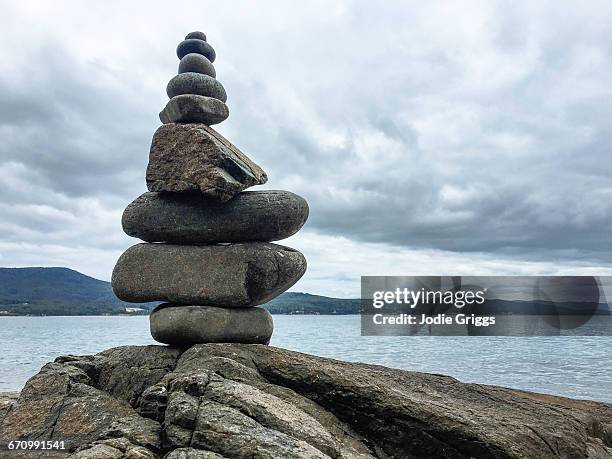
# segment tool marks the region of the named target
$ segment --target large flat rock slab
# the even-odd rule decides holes
[[[124,211],[122,221],[123,229],[129,235],[150,242],[164,242],[181,244],[259,241],[273,241],[285,239],[298,231],[306,221],[309,210],[306,201],[295,194],[285,191],[249,191],[240,193],[227,202],[221,202],[215,199],[206,198],[199,194],[145,193],[132,202]]]
[[[273,319],[269,312],[264,309],[256,307],[246,308],[223,308],[207,306],[192,306],[164,304],[157,307],[150,315],[150,326],[151,334],[155,340],[162,343],[182,346],[200,343],[227,343],[268,344],[273,332]]]
[[[228,200],[243,190],[251,186],[265,183],[267,179],[266,173],[243,153],[220,134],[204,124],[180,124],[173,123],[161,125],[153,136],[146,176],[146,180],[149,191],[166,192],[195,192],[224,201]]]
[[[14,406],[0,423],[0,445],[10,440],[65,440],[67,447],[65,456],[78,450],[79,458],[121,457],[190,459],[195,458],[431,458],[483,459],[608,458],[612,455],[612,405],[557,397],[477,384],[466,384],[449,377],[322,358],[263,345],[231,344],[203,344],[184,349],[162,346],[128,346],[111,349],[93,356],[59,358],[29,380]]]
[[[118,260],[112,275],[112,286],[115,293],[120,299],[130,302],[143,302],[160,301],[191,305],[202,305],[226,307],[248,307],[265,303],[291,287],[306,271],[306,260],[300,252],[284,246],[268,243],[253,243],[201,246],[144,243],[130,247]]]

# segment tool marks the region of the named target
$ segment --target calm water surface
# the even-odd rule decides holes
[[[612,337],[429,337],[360,337],[360,316],[274,316],[275,328],[272,345],[307,353],[357,362],[373,363],[402,369],[450,375],[462,381],[497,385],[566,396],[612,402]],[[68,354],[91,354],[111,347],[132,344],[154,344],[148,329],[148,317],[0,317],[0,391],[20,390],[29,377],[35,374],[42,365],[58,356]]]

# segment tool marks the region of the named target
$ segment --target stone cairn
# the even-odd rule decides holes
[[[112,284],[115,294],[124,301],[137,303],[163,301],[150,315],[151,335],[159,342],[175,345],[216,342],[269,343],[273,330],[272,317],[266,310],[255,306],[265,303],[291,287],[306,271],[306,261],[299,251],[269,242],[290,237],[300,229],[308,217],[308,205],[304,199],[287,191],[242,191],[247,188],[268,181],[265,172],[225,138],[209,126],[223,122],[229,115],[225,89],[217,79],[214,66],[215,52],[202,32],[192,32],[177,46],[179,62],[178,73],[167,85],[169,101],[159,115],[162,123],[153,136],[146,176],[148,190],[125,209],[122,220],[123,229],[129,235],[146,241],[131,247],[121,255],[113,271]]]

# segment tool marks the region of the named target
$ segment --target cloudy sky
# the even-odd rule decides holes
[[[120,219],[124,207],[146,189],[144,177],[151,137],[160,122],[157,116],[166,101],[165,84],[177,71],[176,45],[192,30],[204,30],[217,53],[216,73],[227,91],[231,117],[217,128],[268,172],[270,189],[286,189],[304,196],[310,204],[311,216],[302,232],[284,242],[305,253],[310,269],[293,290],[344,297],[359,296],[359,275],[612,274],[612,41],[610,37],[612,7],[608,1],[568,2],[458,2],[268,1],[256,2],[89,2],[57,0],[0,3],[0,266],[66,266],[108,281],[116,258],[135,241],[122,233]]]

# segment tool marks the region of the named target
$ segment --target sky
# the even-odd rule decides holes
[[[165,85],[177,72],[176,46],[189,31],[203,30],[217,53],[217,77],[228,93],[229,119],[215,127],[267,172],[269,183],[252,189],[285,189],[303,196],[310,205],[310,219],[298,234],[282,242],[303,252],[309,263],[308,272],[291,290],[340,297],[358,297],[360,275],[612,275],[612,41],[610,37],[612,6],[606,1],[573,2],[555,1],[504,2],[486,1],[287,2],[283,1],[105,2],[27,1],[0,2],[0,266],[65,266],[108,281],[118,255],[137,241],[122,233],[120,221],[123,208],[147,189],[144,178],[151,138],[160,123],[158,114],[166,102]]]

